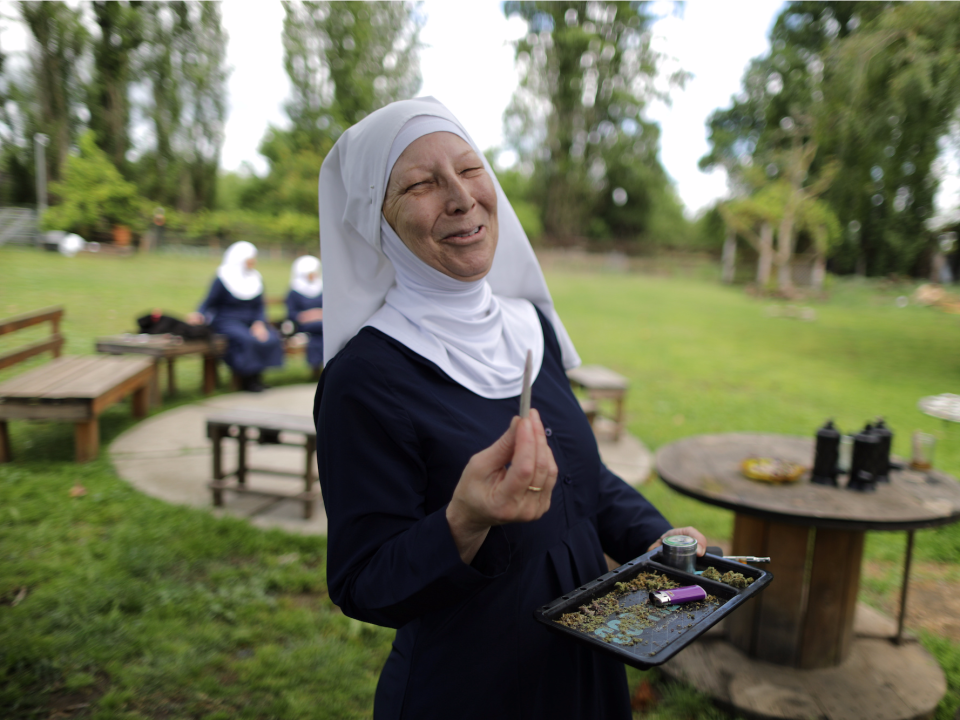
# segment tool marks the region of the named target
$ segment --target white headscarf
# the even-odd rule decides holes
[[[325,285],[325,364],[366,324],[371,324],[432,361],[463,386],[484,397],[497,398],[519,395],[526,350],[534,350],[535,369],[539,369],[543,353],[543,337],[531,302],[549,319],[560,343],[565,368],[573,368],[581,362],[555,310],[539,264],[515,214],[486,160],[455,117],[433,97],[397,102],[375,112],[344,133],[327,156],[320,172],[319,193],[322,255],[328,270]],[[381,209],[390,169],[405,147],[421,136],[436,131],[451,131],[463,138],[478,152],[496,188],[499,240],[491,270],[483,280],[467,283],[455,280],[425,265],[405,247],[382,217]],[[430,116],[430,122],[407,123],[418,116]],[[433,121],[443,121],[434,129]]]
[[[308,298],[315,298],[321,294],[323,289],[323,283],[321,273],[321,261],[313,256],[308,255],[297,258],[292,265],[290,284],[291,289]],[[315,278],[311,281],[309,277],[311,273],[315,273]]]
[[[228,247],[217,270],[217,275],[231,295],[240,300],[249,300],[261,294],[263,290],[263,283],[261,274],[255,269],[248,269],[246,263],[248,259],[257,257],[257,249],[252,243],[245,241],[239,241]]]

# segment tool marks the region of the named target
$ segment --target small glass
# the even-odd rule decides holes
[[[854,439],[851,435],[842,435],[840,439],[838,462],[837,465],[839,473],[849,473],[851,464]]]
[[[914,431],[912,437],[912,454],[910,467],[915,470],[928,470],[932,468],[936,439],[933,435],[919,431]]]

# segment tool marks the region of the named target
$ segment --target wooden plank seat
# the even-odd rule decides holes
[[[243,494],[259,495],[278,500],[296,500],[303,502],[303,518],[308,519],[313,517],[315,503],[322,500],[320,492],[313,488],[317,480],[315,457],[316,453],[316,433],[312,417],[275,412],[237,409],[218,411],[207,416],[207,435],[212,443],[213,480],[208,485],[212,492],[214,506],[224,506],[223,493],[227,491]],[[249,467],[247,443],[251,441],[248,430],[257,430],[257,439],[261,444],[284,445],[303,448],[305,452],[303,473],[276,469]],[[247,482],[249,473],[256,473],[301,478],[304,483],[304,491],[295,493],[278,492],[251,487]],[[223,460],[223,440],[229,438],[237,441],[237,469],[232,472],[225,472]],[[302,443],[281,442],[280,433],[301,434],[304,439]]]
[[[568,378],[572,386],[584,390],[590,403],[582,405],[590,420],[592,427],[599,414],[597,401],[604,400],[611,400],[614,404],[613,420],[615,424],[614,440],[618,440],[624,429],[624,402],[629,386],[629,381],[623,376],[605,367],[598,365],[586,365],[566,371]]]
[[[152,359],[97,356],[68,356],[57,358],[39,367],[0,383],[0,463],[12,460],[7,423],[11,420],[49,420],[75,422],[75,453],[77,463],[95,459],[99,452],[99,416],[104,410],[131,394],[134,417],[143,417],[147,414],[149,388],[155,372]]]

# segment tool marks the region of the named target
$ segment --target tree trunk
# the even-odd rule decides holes
[[[722,282],[728,284],[732,283],[734,279],[736,259],[736,234],[732,229],[728,229],[726,237],[724,242],[722,256]]]
[[[793,285],[791,269],[791,263],[793,252],[794,213],[792,208],[788,207],[785,212],[779,228],[777,241],[778,249],[776,261],[778,268],[778,288],[782,291],[789,291],[793,289]]]
[[[816,291],[822,290],[826,272],[825,257],[823,253],[818,253],[815,257],[811,275],[811,286]]]
[[[769,222],[765,222],[761,229],[758,264],[756,282],[759,289],[764,290],[769,282],[773,260],[773,230],[772,226]]]

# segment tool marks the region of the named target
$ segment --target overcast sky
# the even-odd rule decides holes
[[[681,15],[675,14],[676,3],[662,0],[653,4],[653,12],[661,18],[654,26],[654,46],[672,59],[667,68],[682,68],[693,74],[684,90],[673,90],[671,107],[658,103],[649,108],[648,116],[661,124],[661,158],[691,216],[727,192],[725,172],[706,174],[699,171],[696,161],[708,151],[705,122],[715,108],[728,106],[731,96],[739,91],[741,78],[750,59],[767,51],[769,30],[782,4],[781,0],[685,0]],[[502,145],[502,115],[518,83],[511,42],[526,33],[525,23],[517,19],[507,20],[496,0],[425,0],[420,7],[427,21],[420,37],[426,46],[421,55],[422,95],[433,95],[449,107],[483,149]],[[224,0],[222,21],[229,36],[228,62],[232,69],[229,84],[230,111],[222,154],[222,168],[235,171],[247,162],[258,172],[266,171],[266,163],[256,150],[269,124],[284,126],[286,121],[282,106],[290,88],[283,69],[281,39],[283,10],[279,0]],[[955,205],[960,191],[960,171],[952,154],[938,202]],[[25,44],[24,30],[6,21],[0,41],[5,52],[22,50]],[[17,13],[10,0],[0,0],[0,14],[10,18]]]
[[[673,59],[669,66],[683,68],[694,75],[684,90],[673,90],[671,107],[658,104],[650,108],[649,116],[662,124],[662,161],[691,215],[726,193],[726,176],[721,170],[707,175],[697,169],[697,160],[708,151],[704,121],[715,108],[725,106],[739,89],[743,71],[751,58],[766,51],[768,30],[782,3],[778,0],[686,0],[681,17],[674,14],[674,2],[656,3],[653,11],[662,18],[654,25],[655,47]],[[427,21],[421,35],[426,47],[421,54],[422,94],[436,96],[462,121],[482,149],[503,145],[502,115],[518,83],[511,42],[527,32],[524,21],[504,18],[500,3],[490,0],[426,0],[421,7]],[[282,105],[289,88],[282,66],[281,36],[283,12],[280,2],[260,2],[253,13],[249,0],[225,0],[223,11],[224,24],[229,34],[228,59],[234,70],[230,82],[231,109],[222,156],[224,169],[236,169],[248,161],[259,173],[266,165],[255,150],[268,123],[284,125]]]

